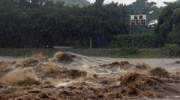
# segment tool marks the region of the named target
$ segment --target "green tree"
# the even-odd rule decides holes
[[[157,7],[155,2],[148,2],[148,0],[137,0],[134,2],[130,5],[129,4],[129,8],[130,14],[146,14],[148,18],[148,21],[150,21],[158,18],[159,8]]]
[[[89,47],[89,38],[91,37],[93,40],[93,47],[108,47],[112,38],[119,34],[128,34],[127,20],[128,16],[128,10],[126,6],[122,5],[114,4],[116,3],[106,4],[100,3],[101,7],[91,5],[83,7],[75,6],[66,6],[60,2],[54,3],[48,0],[32,0],[31,2],[26,0],[0,0],[0,41],[0,46],[5,47],[47,47],[47,46],[51,47],[57,45],[77,46],[80,47]]]
[[[100,7],[103,5],[104,1],[105,0],[96,0],[94,4],[95,6]]]
[[[160,16],[159,17],[158,21],[159,21],[156,33],[158,33],[159,37],[159,42],[162,46],[163,45],[168,42],[171,42],[180,44],[179,38],[180,40],[179,29],[180,25],[179,21],[180,15],[179,17],[180,13],[179,15],[180,4],[177,2],[174,3],[166,3],[167,5],[162,11]]]

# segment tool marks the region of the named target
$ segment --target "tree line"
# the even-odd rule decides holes
[[[93,4],[87,6],[81,7],[76,5],[72,6],[67,6],[60,2],[55,3],[50,0],[0,0],[0,48],[10,48],[14,47],[19,48],[39,48],[59,46],[68,46],[81,47],[85,48],[89,47],[90,42],[92,42],[94,48],[123,47],[129,47],[139,45],[136,47],[156,47],[167,42],[172,38],[175,42],[179,42],[178,39],[173,39],[178,38],[177,33],[179,25],[178,21],[179,19],[179,14],[174,12],[179,12],[178,7],[178,3],[168,4],[160,14],[159,8],[155,6],[155,3],[144,0],[138,0],[130,5],[126,5],[118,4],[113,2],[109,4],[103,4],[104,0],[98,0]],[[138,13],[144,13],[148,15],[148,19],[151,20],[158,18],[159,13],[159,23],[157,27],[155,32],[150,34],[146,33],[140,34],[131,34],[129,30],[129,14],[135,14]],[[164,19],[165,14],[168,20]],[[172,15],[175,19],[171,19]],[[152,14],[148,12],[153,11]],[[139,8],[145,9],[143,10]],[[171,35],[168,33],[172,33]]]
[[[176,44],[180,45],[180,0],[177,1],[173,3],[166,3],[167,6],[162,10],[158,20],[159,20],[158,27],[157,25],[156,33],[159,33],[157,34],[159,38],[159,39],[158,43],[162,45],[169,43],[170,44]]]
[[[118,34],[128,34],[127,19],[128,21],[128,13],[126,9],[126,6],[113,3],[105,5],[101,4],[104,2],[96,2],[95,4],[88,6],[82,8],[77,6],[64,6],[63,3],[54,3],[50,1],[46,0],[32,0],[29,2],[26,0],[1,0],[0,3],[0,47],[17,47],[21,48],[38,47],[43,47],[64,46],[62,45],[70,46],[85,47],[89,46],[89,38],[92,38],[94,47],[98,47],[100,46],[104,47],[108,45],[110,41],[111,36]]]

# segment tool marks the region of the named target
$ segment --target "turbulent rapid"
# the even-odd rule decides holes
[[[88,100],[101,100],[128,99],[133,100],[146,99],[168,99],[176,100],[180,99],[180,73],[178,72],[169,71],[165,68],[161,67],[153,67],[150,65],[143,62],[141,63],[133,63],[127,60],[121,60],[113,58],[107,58],[89,57],[69,52],[58,52],[51,58],[47,57],[46,55],[40,54],[33,55],[24,59],[15,58],[0,61],[0,99],[3,100],[45,100]]]

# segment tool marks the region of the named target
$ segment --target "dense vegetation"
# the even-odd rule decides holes
[[[0,0],[0,47],[7,48],[13,47],[20,48],[37,48],[59,46],[70,46],[88,48],[91,41],[94,48],[108,48],[112,47],[117,48],[132,47],[141,48],[158,47],[168,43],[180,44],[179,38],[180,38],[179,32],[180,20],[179,22],[180,16],[179,9],[180,5],[178,2],[174,3],[170,3],[164,8],[158,8],[154,2],[149,2],[146,0],[138,0],[130,5],[123,5],[115,3],[103,4],[104,0],[96,0],[95,4],[90,4],[85,0],[80,1],[76,0],[80,3],[74,3],[75,5],[69,0],[65,2],[54,2],[54,0]],[[157,19],[159,15],[159,23],[154,33],[153,30],[149,31],[148,28],[142,33],[137,32],[132,34],[129,29],[129,14],[144,14],[148,15],[148,22]],[[71,6],[67,6],[69,1]],[[62,0],[56,0],[59,1],[64,1]]]
[[[180,1],[178,0],[177,2],[173,3],[167,3],[167,7],[165,7],[162,11],[160,16],[159,17],[159,22],[156,33],[158,33],[159,39],[159,44],[163,45],[167,43],[176,44],[180,45]]]
[[[27,2],[27,0],[0,0],[0,23],[1,21],[0,28],[0,38],[1,47],[44,47],[48,46],[51,47],[57,45],[64,45],[81,47],[85,47],[89,46],[89,38],[92,38],[94,47],[104,47],[108,45],[110,41],[111,36],[119,34],[128,34],[127,19],[128,21],[128,13],[126,9],[126,6],[120,5],[114,3],[103,5],[103,2],[97,2],[94,4],[83,8],[76,6],[68,7],[70,6],[64,6],[61,2],[54,3],[50,1],[44,0],[32,0],[32,2]]]
[[[77,5],[81,7],[86,6],[91,4],[87,1],[85,0],[50,0],[56,3],[57,2],[62,2],[66,5],[70,6],[75,5]]]
[[[135,2],[128,6],[130,7],[128,7],[129,9],[130,14],[143,14],[147,15],[148,22],[153,20],[157,19],[159,14],[160,8],[157,7],[155,2],[148,2],[148,0],[136,0],[136,2]]]

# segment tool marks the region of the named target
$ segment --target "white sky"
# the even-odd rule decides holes
[[[112,2],[112,1],[125,4],[130,4],[135,1],[137,0],[105,0],[106,3]],[[158,6],[164,6],[164,2],[173,2],[177,0],[150,0],[148,1],[153,1],[157,3]],[[87,0],[90,1],[92,3],[96,0]]]

